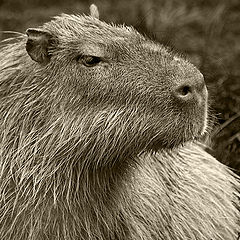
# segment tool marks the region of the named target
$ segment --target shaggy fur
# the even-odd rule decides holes
[[[205,152],[197,144],[189,143],[201,135],[206,127],[207,94],[203,92],[200,98],[185,102],[175,98],[172,94],[174,88],[185,81],[202,82],[202,75],[194,66],[162,46],[147,39],[130,27],[109,25],[93,17],[61,15],[39,29],[45,34],[43,47],[34,52],[29,48],[25,48],[28,39],[24,34],[15,39],[15,43],[5,43],[0,49],[0,176],[0,240],[44,240],[48,239],[71,240],[107,240],[140,239],[185,240],[189,239],[208,240],[236,239],[239,228],[237,207],[239,183],[233,173]],[[83,63],[85,56],[95,56],[102,60],[95,66],[86,67]],[[31,60],[38,54],[37,62]],[[47,53],[43,50],[47,41]]]

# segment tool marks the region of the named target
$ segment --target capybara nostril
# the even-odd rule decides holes
[[[188,85],[184,85],[179,87],[174,91],[176,92],[174,92],[176,97],[183,98],[183,99],[187,97],[189,97],[189,96],[192,92],[192,87]]]
[[[205,84],[203,78],[199,78],[201,79],[197,79],[191,80],[191,79],[183,81],[182,83],[178,83],[176,87],[172,90],[174,91],[172,92],[175,98],[181,101],[201,101],[201,99],[205,97],[205,93],[206,94],[204,90],[205,88]]]

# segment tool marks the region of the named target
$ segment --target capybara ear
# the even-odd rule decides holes
[[[26,49],[30,57],[35,61],[42,64],[47,63],[48,63],[50,59],[49,48],[51,44],[52,35],[48,32],[44,30],[40,29],[30,28],[26,31],[28,38],[26,45]]]
[[[91,4],[90,7],[90,14],[91,16],[96,18],[99,19],[99,12],[97,6],[95,4]]]

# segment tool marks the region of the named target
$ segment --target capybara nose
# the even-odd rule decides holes
[[[173,94],[176,99],[182,102],[196,101],[200,101],[205,97],[206,93],[206,88],[205,83],[203,77],[199,77],[198,79],[185,79],[182,81],[177,83],[173,90]]]

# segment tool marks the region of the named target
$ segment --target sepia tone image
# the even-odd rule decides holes
[[[182,0],[136,0],[70,1],[57,0],[0,0],[0,240],[202,240],[240,240],[240,67],[240,2],[236,0]]]

